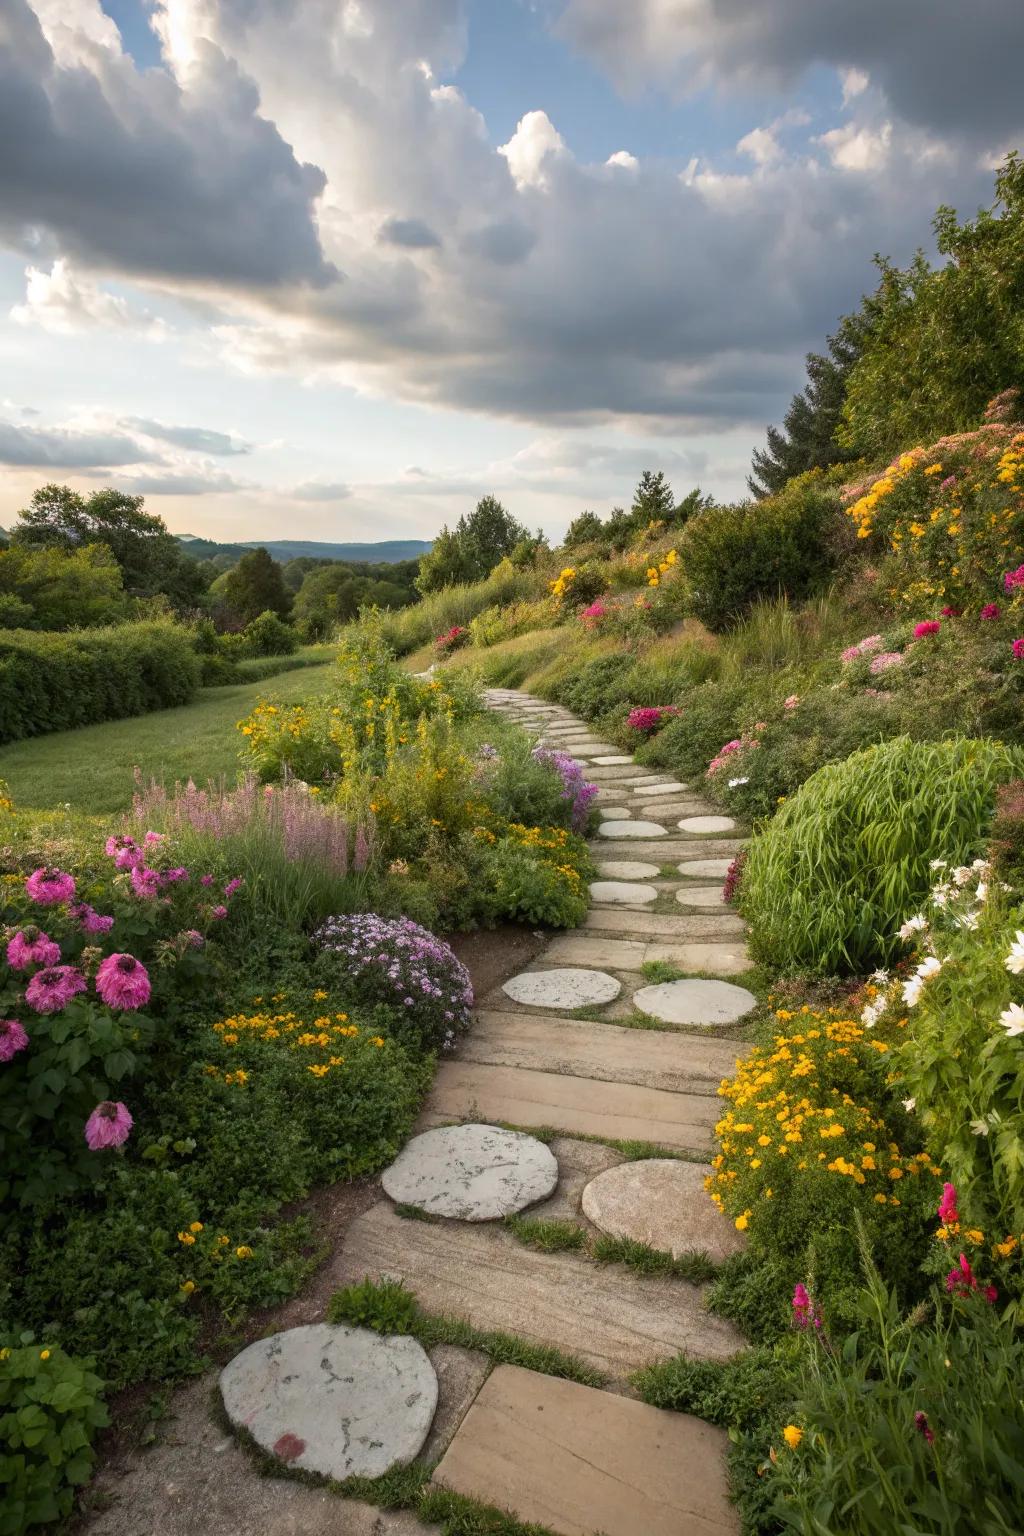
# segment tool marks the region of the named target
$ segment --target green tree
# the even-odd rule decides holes
[[[529,530],[516,521],[498,499],[490,495],[482,498],[469,516],[461,516],[453,532],[444,526],[435,539],[431,551],[421,559],[417,586],[422,594],[458,583],[482,580],[504,558],[510,555],[519,543],[530,538]]]
[[[121,568],[108,547],[98,543],[70,550],[53,545],[31,546],[16,544],[0,552],[0,593],[24,605],[17,623],[21,626],[47,630],[60,630],[113,623],[128,616]],[[18,610],[9,602],[4,609],[9,625]]]
[[[844,317],[836,333],[827,339],[827,352],[806,355],[807,385],[792,398],[781,428],[768,426],[766,448],[754,450],[748,485],[757,499],[778,493],[789,479],[812,468],[823,468],[852,459],[855,455],[836,441],[850,372],[861,354],[867,331],[866,316]]]
[[[234,567],[215,583],[213,588],[235,622],[245,625],[268,610],[281,618],[288,618],[293,600],[284,583],[281,567],[262,546],[245,554]]]
[[[671,488],[663,471],[654,472],[645,468],[634,492],[631,514],[635,527],[646,527],[650,521],[670,521],[675,510],[675,501]]]
[[[598,514],[591,510],[586,510],[571,521],[565,535],[562,546],[565,549],[571,549],[586,544],[603,540],[606,531],[605,526]]]

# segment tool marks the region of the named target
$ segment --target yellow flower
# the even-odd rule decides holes
[[[739,1231],[744,1231],[748,1228],[750,1214],[752,1214],[750,1210],[746,1210],[740,1216],[735,1219],[735,1228]]]
[[[40,1352],[40,1360],[45,1361],[49,1359],[51,1355],[51,1351],[49,1349],[45,1349]]]
[[[322,989],[317,989],[312,994],[313,1001],[322,1001],[327,999],[329,995],[328,992]]]
[[[241,1260],[249,1259],[253,1257],[253,1249],[247,1245],[241,1245],[235,1248],[236,1257]]]
[[[794,1449],[798,1447],[803,1437],[803,1430],[799,1427],[789,1423],[783,1430],[783,1437],[788,1447]]]
[[[193,1233],[200,1233],[204,1228],[204,1224],[198,1221],[195,1221],[190,1224],[189,1231]]]
[[[179,1288],[184,1295],[189,1295],[193,1293],[196,1288],[194,1280],[189,1279],[183,1282]]]
[[[179,1231],[177,1235],[179,1242],[187,1246],[194,1245],[196,1240],[194,1235],[186,1231]]]

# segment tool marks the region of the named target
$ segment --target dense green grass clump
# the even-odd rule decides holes
[[[993,740],[954,739],[920,743],[900,736],[817,770],[752,842],[742,884],[741,908],[751,925],[751,946],[757,959],[778,969],[822,974],[865,971],[900,952],[899,926],[917,910],[935,879],[931,860],[964,863],[982,852],[998,785],[1022,774],[1024,750]]]

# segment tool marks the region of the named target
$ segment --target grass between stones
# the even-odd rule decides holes
[[[504,1218],[504,1226],[522,1244],[538,1251],[547,1253],[585,1250],[587,1246],[587,1231],[583,1226],[570,1220],[534,1218],[514,1215]]]
[[[637,1240],[598,1234],[592,1238],[585,1227],[574,1221],[513,1216],[505,1218],[504,1225],[519,1242],[540,1252],[577,1251],[600,1264],[620,1263],[640,1274],[670,1277],[692,1284],[704,1284],[715,1278],[718,1268],[703,1251],[696,1251],[677,1257]]]
[[[548,1126],[535,1127],[505,1122],[494,1122],[506,1129],[521,1132],[548,1143],[560,1138],[589,1142],[609,1147],[621,1153],[624,1161],[637,1161],[661,1158],[700,1163],[707,1163],[707,1153],[696,1149],[678,1148],[669,1148],[656,1143],[640,1140],[620,1140],[589,1133]]]
[[[389,1279],[377,1282],[367,1277],[361,1282],[344,1288],[333,1295],[326,1310],[327,1321],[368,1328],[383,1334],[400,1334],[413,1337],[426,1349],[442,1343],[477,1350],[487,1355],[493,1363],[513,1365],[590,1386],[601,1387],[607,1380],[606,1375],[577,1357],[550,1346],[537,1345],[514,1335],[495,1330],[480,1330],[461,1318],[424,1312],[414,1294],[402,1282]]]
[[[555,1536],[550,1528],[532,1523],[524,1524],[506,1512],[440,1488],[429,1488],[424,1490],[417,1507],[417,1513],[421,1519],[442,1523],[441,1536]]]

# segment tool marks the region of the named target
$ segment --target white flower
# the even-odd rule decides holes
[[[904,1003],[909,1007],[914,1007],[917,1003],[923,989],[923,983],[921,979],[915,976],[903,983],[902,992]]]
[[[953,879],[956,885],[962,887],[972,878],[972,870],[970,866],[962,866],[956,868],[953,872]]]
[[[989,1132],[988,1124],[986,1120],[982,1119],[970,1122],[970,1127],[974,1136],[988,1136]]]
[[[984,870],[988,870],[989,866],[989,861],[980,857],[973,861],[972,868],[979,871]]]
[[[949,898],[951,887],[947,884],[939,884],[931,890],[931,897],[933,904],[939,907],[944,907],[947,903]]]
[[[929,867],[934,870],[937,869],[942,869],[947,867],[947,862],[943,859],[935,859],[930,862]]]
[[[912,1113],[916,1107],[916,1098],[911,1097],[902,1101],[904,1109],[909,1113]]]
[[[1004,963],[1007,970],[1014,974],[1024,973],[1024,933],[1019,929],[1016,933],[1016,938]]]
[[[987,881],[981,880],[976,889],[975,898],[978,903],[983,903],[987,898],[989,887]]]
[[[1016,1003],[1012,1003],[1001,1013],[999,1021],[1009,1037],[1013,1037],[1024,1034],[1024,1007]]]
[[[912,937],[914,933],[922,931],[927,925],[926,919],[922,914],[917,914],[905,922],[899,930],[899,937],[904,940],[908,940]]]
[[[938,974],[941,969],[944,962],[935,956],[929,956],[918,965],[915,974],[924,980],[929,979]]]
[[[957,926],[970,930],[974,930],[978,928],[979,924],[979,918],[977,912],[971,911],[960,914],[956,919]]]
[[[747,784],[749,781],[749,777],[739,777],[728,780],[728,788],[733,788]]]
[[[889,981],[889,972],[885,969],[879,969],[872,973],[870,980],[873,983],[884,986]]]

